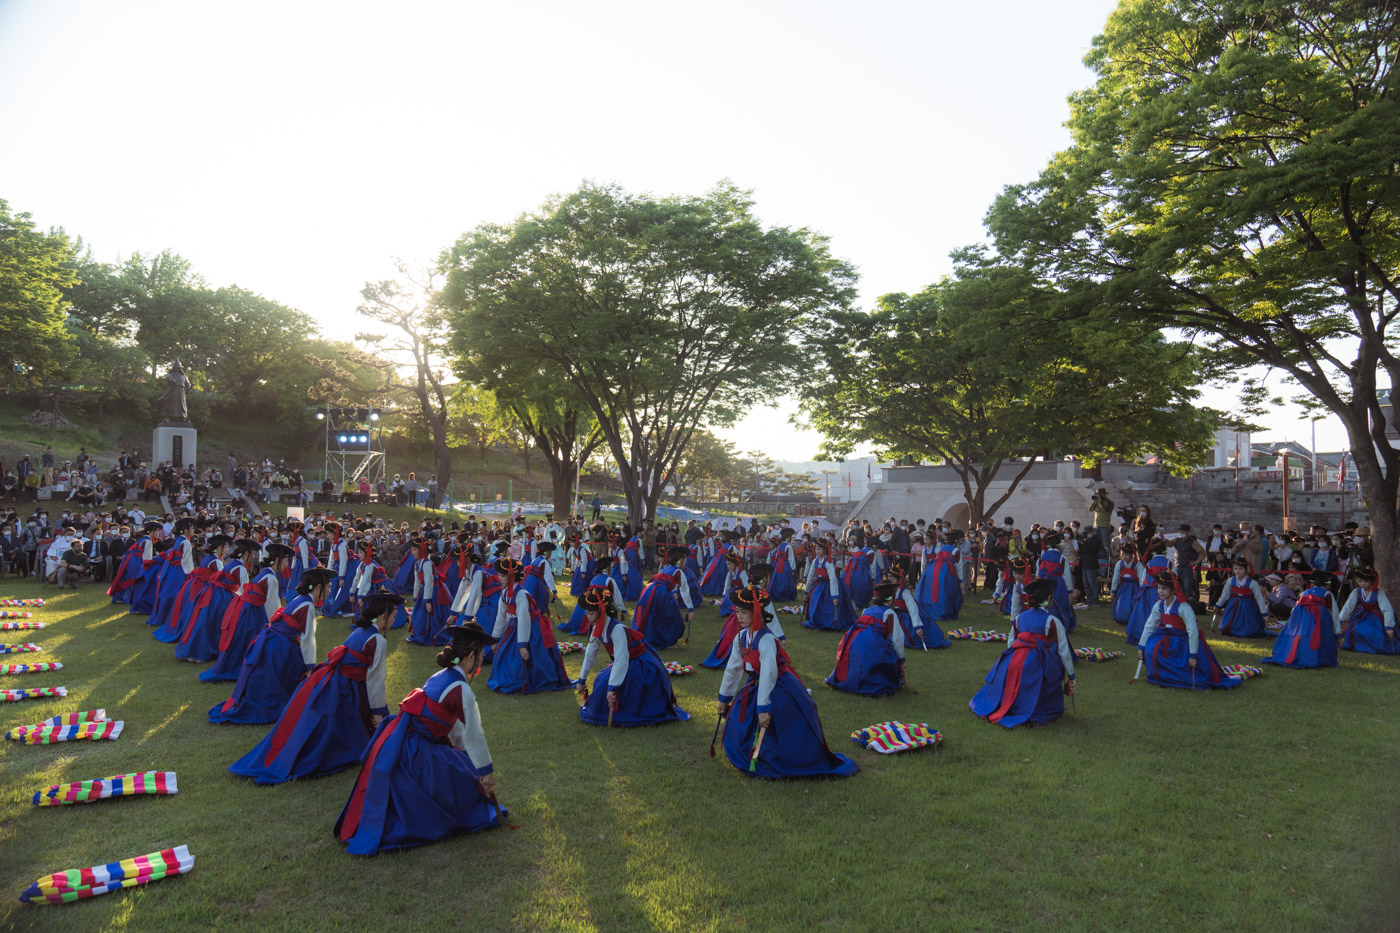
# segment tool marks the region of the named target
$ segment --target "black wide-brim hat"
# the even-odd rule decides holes
[[[733,601],[736,605],[749,609],[755,609],[768,606],[771,600],[768,592],[756,586],[749,586],[739,590],[734,594]]]
[[[594,586],[586,589],[582,595],[581,600],[585,610],[598,609],[606,614],[610,614],[616,609],[611,586]]]
[[[886,580],[875,584],[872,589],[874,594],[884,598],[888,598],[896,594],[899,588],[898,582]]]
[[[509,557],[503,557],[493,562],[493,567],[497,574],[505,575],[519,578],[524,572],[524,565],[519,561]]]
[[[444,631],[450,636],[454,647],[460,646],[467,647],[478,645],[491,645],[497,642],[498,638],[485,631],[476,621],[469,621],[461,625],[445,627]]]
[[[1030,582],[1024,586],[1024,591],[1027,598],[1039,601],[1047,600],[1055,591],[1056,587],[1055,581],[1045,578],[1040,578]]]
[[[295,551],[290,547],[284,544],[278,543],[271,543],[266,546],[266,551],[267,557],[271,560],[275,560],[283,558],[291,558],[295,556]]]
[[[301,580],[305,584],[311,587],[330,582],[337,578],[337,573],[329,568],[325,567],[316,567],[305,570],[302,574]]]
[[[232,544],[234,539],[230,536],[225,534],[215,534],[209,538],[208,543],[211,548],[215,548],[224,545]]]

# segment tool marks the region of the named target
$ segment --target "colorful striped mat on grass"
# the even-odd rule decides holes
[[[85,739],[117,739],[124,724],[120,721],[108,721],[105,710],[98,709],[60,715],[35,724],[16,727],[5,734],[6,739],[33,745]]]
[[[584,650],[586,646],[582,642],[557,642],[557,647],[561,655],[564,655]]]
[[[0,675],[15,675],[29,673],[36,673],[53,672],[61,670],[64,666],[59,662],[37,662],[26,664],[0,664]]]
[[[42,608],[45,604],[44,598],[28,598],[24,599],[16,598],[0,598],[0,607],[17,608]]]
[[[1077,660],[1089,661],[1093,662],[1113,660],[1124,656],[1124,652],[1085,647],[1072,649]]]
[[[0,690],[0,701],[7,702],[18,702],[23,700],[53,697],[63,697],[67,695],[67,689],[63,686],[55,687],[42,687],[11,689]]]
[[[41,630],[45,628],[46,623],[38,621],[5,621],[0,623],[0,631],[22,631]],[[0,618],[5,618],[5,614],[0,614]]]
[[[1256,676],[1262,675],[1263,669],[1260,667],[1241,665],[1224,665],[1221,670],[1228,675],[1246,680]]]
[[[976,631],[970,628],[962,628],[952,630],[946,633],[949,638],[955,640],[972,640],[980,642],[1000,642],[1004,645],[1007,641],[1007,633],[998,632],[990,630]]]
[[[21,902],[41,904],[68,903],[186,873],[192,869],[195,860],[184,845],[87,869],[59,872],[40,879],[29,886],[20,896]]]
[[[142,773],[134,773],[51,786],[47,790],[34,792],[33,804],[37,806],[54,806],[89,802],[126,796],[149,795],[169,795],[177,793],[176,772],[149,771]]]
[[[854,743],[882,754],[890,754],[912,749],[936,745],[943,741],[943,735],[924,723],[908,724],[897,721],[888,721],[857,730],[850,735]]]
[[[32,619],[34,614],[30,611],[16,610],[0,610],[0,619],[15,620]]]
[[[31,643],[11,644],[0,644],[0,654],[7,654],[36,652],[42,650],[40,645]]]

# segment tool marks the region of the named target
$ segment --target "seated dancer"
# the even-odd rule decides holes
[[[849,629],[859,615],[870,602],[873,580],[872,571],[878,551],[868,547],[853,551],[849,555],[843,568],[840,587],[841,597],[838,613],[838,629],[842,631]]]
[[[143,549],[143,555],[149,554],[149,557],[143,557],[140,579],[134,585],[129,606],[129,614],[144,614],[149,616],[155,611],[158,581],[161,571],[168,565],[162,555],[173,545],[174,537],[164,537],[161,531],[162,525],[156,522],[157,530],[151,535]]]
[[[493,641],[475,622],[451,628],[451,643],[436,656],[441,669],[399,703],[400,712],[381,721],[362,758],[362,766],[350,796],[333,829],[351,854],[368,855],[431,843],[463,831],[473,832],[498,825],[508,814],[495,798],[495,777],[475,697],[469,685],[479,671],[482,647]]]
[[[112,603],[130,605],[137,585],[142,581],[144,571],[154,563],[153,542],[163,527],[160,522],[148,521],[143,526],[143,534],[129,546],[122,558],[107,590]]]
[[[642,582],[638,552],[632,541],[622,544],[619,536],[614,536],[611,554],[613,560],[611,574],[617,582],[626,599],[633,601],[639,598],[642,588]]]
[[[229,540],[227,536],[217,535],[211,540],[217,542],[215,561],[207,566],[208,578],[188,609],[188,619],[174,648],[175,659],[198,663],[206,663],[218,657],[224,614],[250,578],[248,572],[261,547],[249,538],[234,542],[231,554],[225,558],[226,547],[221,542]]]
[[[637,630],[628,627],[622,620],[610,588],[601,586],[587,590],[582,597],[591,631],[576,686],[584,702],[579,711],[582,722],[599,725],[640,726],[688,720],[690,715],[677,705],[669,675],[660,657]],[[590,696],[587,679],[596,659],[600,644],[604,647],[612,661],[599,672]]]
[[[1064,695],[1076,692],[1073,656],[1063,624],[1043,607],[1052,597],[1056,585],[1050,579],[1041,578],[1024,585],[1024,602],[1026,607],[1016,616],[1008,640],[1008,645],[985,678],[985,684],[969,702],[969,708],[977,715],[1008,729],[1026,723],[1047,723],[1064,713]]]
[[[1111,613],[1115,622],[1125,626],[1129,623],[1136,601],[1139,578],[1144,569],[1136,559],[1136,545],[1131,542],[1124,542],[1120,551],[1120,557],[1115,566],[1112,578],[1110,591]]]
[[[840,602],[840,567],[831,557],[832,542],[825,537],[816,542],[815,554],[809,562],[805,579],[806,599],[803,626],[814,629],[839,631],[843,630],[838,619]]]
[[[742,630],[734,640],[717,701],[717,714],[725,719],[722,742],[726,758],[743,774],[766,778],[849,776],[860,770],[854,761],[827,748],[817,709],[805,685],[792,669],[786,651],[764,623],[762,610],[769,600],[763,591],[749,586],[735,594],[735,608]]]
[[[529,590],[541,612],[550,616],[550,605],[558,599],[556,592],[556,584],[551,565],[551,556],[555,549],[555,545],[548,541],[538,541],[534,546],[535,556],[526,564],[521,585]]]
[[[359,544],[360,558],[359,565],[352,583],[352,611],[358,615],[362,612],[364,600],[373,592],[384,586],[401,595],[400,587],[391,581],[385,571],[375,559],[377,552],[375,547],[369,539],[365,539]],[[402,603],[396,610],[395,621],[392,628],[398,628],[408,624],[407,612]],[[408,586],[412,586],[411,575],[414,562],[411,558],[400,562],[400,572],[407,566],[408,574]]]
[[[335,578],[334,570],[317,566],[302,571],[296,596],[275,612],[268,624],[257,634],[246,652],[237,681],[229,698],[208,710],[210,723],[262,724],[274,722],[280,715],[308,669],[316,663],[316,606],[324,601]]]
[[[1341,649],[1376,654],[1400,654],[1400,640],[1396,634],[1396,621],[1392,606],[1387,596],[1376,588],[1378,574],[1370,568],[1358,568],[1351,574],[1357,587],[1352,590],[1340,612],[1343,627]]]
[[[731,653],[733,641],[741,629],[736,612],[732,612],[726,617],[724,626],[716,643],[709,655],[701,662],[702,666],[718,669],[726,667]],[[767,628],[781,643],[785,643],[785,635],[772,605],[770,596],[770,602],[763,605],[762,611]],[[753,581],[752,587],[763,590],[769,578],[771,566],[764,561],[751,566],[747,572]]]
[[[790,602],[796,599],[797,592],[794,571],[796,564],[796,556],[790,541],[792,529],[783,529],[784,533],[776,543],[769,555],[768,561],[773,569],[769,587],[770,598],[776,601]]]
[[[1201,636],[1192,604],[1184,598],[1176,578],[1169,570],[1156,575],[1156,584],[1159,597],[1145,623],[1138,649],[1138,659],[1144,661],[1146,681],[1159,686],[1201,690],[1209,688],[1228,689],[1242,684],[1242,678],[1226,674],[1221,668],[1205,638]]]
[[[329,775],[358,763],[375,728],[388,713],[385,691],[387,644],[385,637],[403,598],[384,586],[367,598],[364,609],[343,644],[329,651],[326,663],[317,665],[297,688],[272,730],[248,753],[228,768],[231,773],[265,784]]]
[[[241,591],[230,603],[220,623],[219,652],[214,666],[198,675],[201,682],[236,681],[241,673],[243,659],[253,640],[272,619],[280,607],[279,587],[282,572],[289,565],[293,552],[291,548],[276,542],[264,546],[269,559],[252,580],[243,586]]]
[[[701,595],[705,597],[722,597],[726,596],[725,585],[727,577],[727,556],[733,546],[728,543],[729,533],[724,532],[726,543],[718,545],[715,549],[713,555],[708,561],[699,581]]]
[[[342,536],[343,529],[338,522],[330,521],[323,526],[330,536],[328,566],[336,572],[336,579],[332,586],[329,596],[321,614],[326,617],[339,617],[351,613],[353,594],[353,582],[358,569],[358,562],[355,549],[350,541]]]
[[[1334,578],[1327,571],[1314,571],[1309,578],[1310,586],[1303,591],[1283,628],[1278,634],[1271,654],[1262,662],[1302,669],[1333,667],[1338,665],[1338,642],[1342,633],[1341,617],[1329,588]]]
[[[904,572],[898,567],[891,569],[891,574],[899,574],[899,577],[889,576],[889,581],[896,584],[896,590],[889,604],[896,614],[903,630],[906,649],[917,647],[927,650],[948,648],[952,644],[937,623],[922,617],[916,598],[915,592],[906,585],[902,577]]]
[[[1264,621],[1268,614],[1267,602],[1259,585],[1250,575],[1250,564],[1245,558],[1237,558],[1233,564],[1233,576],[1224,587],[1215,607],[1223,610],[1220,620],[1220,631],[1229,636],[1252,638],[1267,635]]]
[[[525,694],[571,688],[572,681],[566,674],[550,621],[540,610],[529,590],[519,583],[525,569],[519,561],[508,557],[497,560],[495,568],[504,588],[499,601],[493,639],[497,646],[487,687],[496,693]]]
[[[960,560],[958,542],[962,536],[961,532],[953,531],[948,533],[946,542],[937,547],[930,562],[928,551],[924,553],[925,566],[916,588],[916,596],[920,617],[927,622],[958,620],[963,600],[959,569]]]
[[[838,646],[836,664],[825,683],[841,691],[866,696],[882,696],[896,693],[904,683],[905,667],[903,628],[895,611],[886,602],[898,591],[898,584],[891,581],[883,581],[873,586],[871,603],[844,634]]]
[[[638,598],[633,617],[633,624],[650,646],[659,651],[675,646],[686,633],[687,621],[694,607],[685,575],[680,565],[689,551],[683,546],[672,546],[667,550],[665,566],[652,577]]]
[[[618,582],[610,573],[612,558],[604,554],[593,563],[594,571],[586,589],[601,586],[610,588],[617,606],[623,607],[622,589]],[[569,620],[560,628],[561,632],[573,635],[586,635],[590,632],[586,619],[586,608],[583,604],[581,591],[579,600]],[[625,619],[625,610],[621,610],[624,617]]]
[[[229,536],[220,534],[211,536],[208,542],[211,552],[204,557],[198,566],[189,572],[167,615],[166,622],[152,633],[154,638],[167,644],[177,642],[182,638],[190,623],[194,608],[200,596],[222,569],[223,559],[232,540]]]
[[[566,555],[571,565],[570,596],[579,597],[590,584],[590,580],[595,574],[593,553],[586,543],[576,533],[572,539]]]

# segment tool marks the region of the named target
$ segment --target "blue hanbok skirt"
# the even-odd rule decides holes
[[[642,630],[646,643],[658,651],[673,647],[681,640],[685,633],[684,615],[673,593],[665,586],[658,584],[646,591],[643,599],[638,602],[633,615],[634,625]]]
[[[156,587],[155,607],[146,624],[157,626],[166,626],[171,616],[175,603],[188,576],[180,564],[165,563],[159,576]]]
[[[204,663],[218,658],[222,622],[224,615],[234,598],[234,590],[213,584],[206,587],[207,603],[200,608],[198,598],[191,606],[191,614],[179,641],[175,645],[174,652],[176,659]]]
[[[219,650],[214,666],[199,675],[199,681],[207,682],[236,681],[240,675],[245,655],[255,638],[268,624],[268,618],[263,606],[244,603],[237,608],[237,615],[228,646]],[[221,618],[218,628],[219,643],[223,644],[222,632],[223,622]],[[232,603],[227,611],[232,611],[236,608]]]
[[[1287,622],[1277,636],[1271,653],[1262,662],[1300,669],[1311,669],[1338,666],[1338,647],[1335,633],[1330,627],[1330,619],[1328,613],[1323,613],[1321,625],[1303,606],[1295,606]]]
[[[797,591],[792,569],[790,568],[780,572],[774,572],[769,582],[769,591],[771,598],[775,601],[790,602],[796,599]]]
[[[843,623],[836,606],[832,605],[829,581],[814,577],[811,591],[807,595],[803,624],[804,627],[821,630],[842,631],[849,628],[850,622]]]
[[[900,659],[890,638],[879,628],[869,625],[860,625],[844,634],[838,649],[836,666],[826,680],[828,685],[845,692],[866,696],[882,696],[896,693],[903,684],[899,671]]]
[[[1111,612],[1113,620],[1117,623],[1128,626],[1137,603],[1137,584],[1129,580],[1120,583],[1111,600]],[[1139,639],[1141,633],[1139,628]]]
[[[415,601],[410,619],[410,634],[404,639],[408,643],[421,645],[442,646],[450,644],[452,638],[446,633],[447,621],[450,614],[450,606],[437,603],[435,598],[431,596]]]
[[[1145,584],[1139,584],[1135,585],[1134,599],[1128,621],[1125,636],[1126,643],[1135,647],[1139,644],[1146,622],[1158,598],[1155,583],[1150,580]]]
[[[1211,688],[1228,689],[1243,684],[1243,679],[1224,673],[1204,637],[1199,637],[1198,666],[1193,672],[1189,665],[1189,640],[1186,632],[1162,626],[1154,630],[1144,649],[1144,667],[1146,681],[1159,686],[1200,690]]]
[[[812,777],[848,777],[860,770],[857,764],[847,756],[832,752],[827,746],[817,708],[804,684],[790,669],[783,666],[770,697],[771,724],[765,733],[755,762],[752,757],[759,731],[757,703],[758,678],[751,674],[736,696],[724,727],[722,744],[726,757],[741,774],[770,779]]]
[[[155,611],[156,606],[157,586],[161,570],[168,565],[163,559],[157,557],[149,568],[143,568],[140,581],[132,589],[132,595],[129,612],[133,614],[145,614],[149,615]]]
[[[210,708],[208,715],[210,723],[265,724],[277,721],[307,671],[300,646],[287,636],[277,632],[273,626],[266,626],[258,634],[246,652],[240,672],[230,697],[225,701]]]
[[[530,657],[528,662],[521,660],[516,639],[517,623],[513,616],[508,622],[504,633],[496,645],[488,687],[495,692],[511,694],[527,694],[539,692],[570,689],[572,682],[565,671],[561,656],[551,632],[547,641],[541,629],[550,623],[542,618],[539,624],[532,624],[528,646]]]
[[[1267,635],[1264,619],[1259,611],[1256,601],[1252,596],[1231,596],[1222,612],[1220,620],[1220,633],[1235,637],[1248,638],[1261,637]]]
[[[479,785],[480,775],[464,752],[435,737],[417,717],[401,712],[382,721],[365,751],[360,775],[347,803],[335,825],[335,831],[347,845],[347,852],[364,856],[431,843],[464,831],[477,831],[498,825],[508,812],[483,793]]]
[[[1030,644],[1019,641],[1003,652],[985,679],[984,685],[969,702],[969,708],[977,715],[1007,728],[1013,728],[1025,723],[1045,724],[1064,714],[1063,684],[1064,669],[1055,644]]]
[[[662,660],[648,645],[641,655],[629,661],[627,675],[618,689],[618,703],[611,722],[616,726],[641,726],[688,720],[691,716],[677,705],[669,675]],[[609,713],[607,701],[608,681],[612,668],[610,663],[596,675],[588,700],[580,707],[579,714],[583,722],[596,725],[608,725]]]
[[[1389,655],[1400,654],[1400,638],[1396,635],[1394,630],[1387,632],[1384,627],[1382,615],[1377,611],[1372,611],[1364,605],[1358,605],[1348,620],[1344,622],[1341,648],[1358,652]]]
[[[165,621],[151,634],[155,639],[168,644],[177,642],[182,636],[190,621],[199,595],[209,583],[206,575],[196,572],[187,576],[178,594],[165,615]]]

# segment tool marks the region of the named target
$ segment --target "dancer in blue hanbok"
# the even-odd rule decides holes
[[[1138,583],[1144,570],[1136,559],[1136,546],[1130,542],[1125,542],[1120,549],[1120,557],[1115,566],[1111,582],[1110,597],[1112,619],[1117,623],[1125,626],[1129,623],[1137,601]]]
[[[186,517],[176,521],[172,528],[173,539],[168,547],[161,553],[162,564],[156,578],[152,609],[146,624],[168,629],[159,640],[170,642],[168,621],[169,622],[174,604],[189,573],[194,569],[192,531],[196,525],[195,519]]]
[[[938,624],[924,618],[921,613],[914,590],[908,587],[903,579],[901,570],[896,568],[890,572],[899,576],[890,576],[890,581],[896,584],[897,588],[889,603],[891,609],[895,611],[903,631],[906,650],[918,648],[926,651],[951,647],[952,642],[948,639]]]
[[[417,543],[415,550],[411,597],[410,631],[405,639],[407,643],[422,645],[446,645],[445,629],[449,606],[439,599],[440,586],[438,580],[437,568],[430,554],[431,542],[424,539]]]
[[[721,617],[726,617],[733,612],[732,596],[737,591],[751,585],[748,573],[744,566],[744,560],[742,548],[737,545],[725,555],[726,575],[723,590],[724,594],[719,605],[719,610]]]
[[[705,667],[720,669],[727,666],[734,640],[738,635],[741,629],[736,612],[731,611],[725,618],[725,622],[719,637],[709,654],[701,663]],[[771,574],[771,566],[765,562],[759,562],[750,566],[746,572],[752,581],[751,587],[766,592],[766,586]],[[785,643],[785,635],[771,601],[764,604],[762,610],[767,628],[781,643]]]
[[[156,532],[149,543],[151,558],[142,562],[141,577],[132,590],[132,598],[129,605],[129,614],[143,614],[148,616],[155,611],[159,575],[168,564],[162,555],[172,547],[174,539],[170,537],[162,537],[160,532]]]
[[[785,529],[789,534],[778,541],[770,552],[768,562],[773,568],[769,591],[772,601],[791,602],[796,599],[797,591],[795,578],[796,556],[789,539],[791,529]]]
[[[1057,533],[1050,533],[1044,538],[1045,548],[1041,553],[1037,565],[1037,577],[1053,580],[1055,589],[1051,597],[1050,607],[1055,616],[1062,621],[1068,634],[1073,634],[1077,624],[1077,618],[1072,602],[1066,577],[1068,563],[1059,549],[1063,537]]]
[[[1042,577],[1025,584],[1023,598],[1026,607],[1015,617],[1007,646],[985,678],[985,683],[969,702],[969,708],[977,715],[1006,728],[1012,728],[1027,723],[1045,724],[1064,713],[1064,696],[1076,693],[1073,656],[1063,624],[1044,608],[1053,594],[1055,583]]]
[[[469,620],[483,621],[476,618],[482,607],[483,592],[485,577],[481,565],[483,559],[479,553],[473,549],[468,548],[459,555],[459,561],[466,563],[460,574],[460,579],[448,609],[447,626],[456,626]],[[494,618],[489,620],[494,624]]]
[[[1146,681],[1159,686],[1200,690],[1211,688],[1228,689],[1241,685],[1243,678],[1225,673],[1216,659],[1209,645],[1200,633],[1193,607],[1182,595],[1177,578],[1168,571],[1157,576],[1157,590],[1159,597],[1145,623],[1138,649],[1138,659],[1144,663]]]
[[[359,546],[360,557],[359,565],[352,583],[352,609],[357,616],[362,613],[364,601],[370,593],[384,587],[401,596],[403,591],[396,581],[391,580],[383,568],[375,559],[377,551],[371,541],[364,539]],[[401,561],[395,577],[406,576],[408,588],[412,587],[411,575],[414,562],[411,558]],[[405,606],[400,603],[395,612],[395,621],[391,628],[399,628],[409,623]]]
[[[128,547],[108,587],[107,592],[113,604],[124,604],[130,606],[137,587],[143,578],[146,569],[154,565],[155,557],[153,546],[163,526],[158,522],[151,521],[143,524],[143,534]]]
[[[659,651],[675,646],[686,633],[687,621],[694,607],[688,592],[688,582],[680,565],[686,553],[685,548],[677,546],[668,551],[666,566],[655,574],[643,590],[636,604],[633,617],[633,625],[642,635],[647,644]]]
[[[353,609],[353,584],[358,568],[355,550],[349,540],[342,536],[342,528],[338,522],[330,521],[324,526],[330,535],[328,566],[337,574],[322,614],[326,617],[338,617],[351,614]]]
[[[550,558],[555,548],[553,544],[547,541],[537,541],[534,548],[536,555],[525,565],[524,576],[520,584],[530,592],[541,612],[552,617],[550,608],[557,599],[556,584],[551,565]]]
[[[808,563],[805,582],[806,595],[803,626],[814,629],[836,631],[843,631],[839,618],[841,569],[831,558],[832,541],[824,538],[817,542],[815,554]]]
[[[1170,572],[1169,561],[1165,555],[1159,553],[1150,558],[1142,569],[1136,588],[1134,603],[1127,625],[1125,639],[1128,644],[1137,645],[1141,638],[1142,630],[1146,620],[1157,600],[1156,589],[1156,577],[1163,573]]]
[[[302,572],[297,595],[276,611],[266,626],[257,634],[245,654],[238,678],[229,699],[211,708],[208,714],[211,723],[262,724],[276,721],[307,672],[316,662],[316,604],[324,602],[335,576],[333,571],[324,567],[311,567]]]
[[[567,552],[567,557],[571,567],[570,590],[570,595],[577,598],[581,596],[584,591],[590,584],[590,580],[595,574],[594,566],[595,560],[591,549],[578,536],[574,535]]]
[[[1266,635],[1265,620],[1268,616],[1267,602],[1259,585],[1250,575],[1249,562],[1242,557],[1234,561],[1232,578],[1223,587],[1215,608],[1222,610],[1219,622],[1221,633],[1235,637],[1252,638]]]
[[[583,701],[579,714],[582,722],[598,725],[639,726],[686,720],[691,717],[677,704],[665,664],[639,631],[628,627],[621,618],[610,587],[601,586],[586,591],[583,597],[590,633],[576,687]],[[601,644],[612,661],[598,673],[591,695],[588,688],[588,676],[594,665]]]
[[[1309,577],[1310,587],[1303,591],[1283,628],[1277,635],[1272,653],[1262,662],[1300,669],[1312,669],[1338,666],[1338,642],[1342,634],[1341,617],[1329,588],[1334,576],[1326,571],[1316,571]]]
[[[854,775],[859,769],[853,760],[828,749],[818,712],[807,688],[793,670],[784,647],[766,626],[762,610],[769,602],[764,591],[750,587],[735,594],[735,611],[743,629],[733,643],[718,696],[717,713],[723,720],[722,746],[726,757],[741,774],[771,779]]]
[[[175,643],[181,641],[188,629],[201,596],[222,571],[225,556],[232,539],[226,535],[212,535],[207,544],[212,550],[187,576],[169,611],[167,622],[151,634],[158,640],[167,643]]]
[[[293,519],[288,525],[289,538],[288,545],[292,548],[293,558],[284,572],[281,584],[286,592],[297,592],[301,577],[305,570],[314,565],[311,541],[307,535],[304,522]]]
[[[524,569],[520,562],[509,557],[496,561],[495,570],[505,586],[498,605],[497,621],[493,634],[497,642],[488,687],[496,693],[525,694],[571,688],[571,680],[566,674],[550,621],[540,610],[529,590],[519,584]]]
[[[222,619],[218,655],[214,666],[198,675],[201,682],[237,681],[242,668],[242,662],[252,641],[281,608],[280,587],[283,572],[292,559],[292,549],[279,543],[271,543],[262,547],[268,556],[268,562],[231,602]]]
[[[399,703],[399,712],[381,722],[362,758],[362,768],[333,831],[351,854],[367,855],[431,843],[462,831],[476,831],[499,825],[508,813],[495,799],[496,782],[476,700],[469,685],[480,669],[482,647],[493,641],[475,622],[453,628],[451,645],[440,652],[436,661],[443,668]]]
[[[594,573],[585,589],[600,586],[607,586],[611,588],[616,603],[620,608],[623,604],[621,588],[617,581],[610,573],[612,558],[605,554],[594,563]],[[559,630],[564,633],[574,635],[587,635],[589,630],[586,618],[586,609],[582,603],[582,593],[569,619]]]
[[[842,571],[840,591],[841,595],[837,626],[839,630],[844,631],[850,628],[864,609],[870,602],[872,585],[871,570],[874,559],[874,550],[866,548],[855,550],[849,554]]]
[[[933,559],[929,561],[929,551],[924,552],[925,565],[915,589],[920,616],[925,622],[956,621],[960,613],[963,599],[959,570],[960,555],[955,536],[959,532],[951,532],[947,543],[938,546],[933,553]]]
[[[1377,589],[1377,575],[1373,569],[1361,567],[1353,571],[1352,576],[1356,584],[1339,613],[1343,627],[1340,647],[1345,650],[1376,654],[1400,654],[1400,640],[1397,636],[1395,615],[1388,597]]]
[[[711,598],[725,596],[725,583],[727,576],[727,557],[734,546],[727,544],[717,545],[712,556],[708,560],[699,581],[701,596]]]
[[[871,603],[843,635],[837,649],[836,664],[825,683],[839,690],[864,696],[882,696],[896,693],[903,684],[905,671],[904,633],[896,612],[886,604],[899,588],[895,582],[880,582],[873,587]]]
[[[613,560],[611,574],[618,583],[626,601],[634,602],[639,598],[643,585],[637,553],[630,540],[625,546],[614,546],[611,552]],[[619,539],[614,537],[615,544]]]
[[[198,663],[208,663],[218,657],[224,615],[249,578],[248,572],[261,547],[248,538],[233,543],[231,556],[224,557],[225,547],[219,547],[216,553],[218,559],[206,568],[207,576],[202,588],[189,608],[188,619],[174,648],[175,659]],[[214,541],[228,540],[226,536],[215,535]]]
[[[388,713],[385,691],[387,644],[385,638],[402,598],[384,586],[365,602],[365,608],[345,642],[329,652],[326,662],[315,666],[297,688],[271,731],[249,752],[228,768],[235,775],[251,778],[260,785],[330,775],[358,763],[374,730]]]

